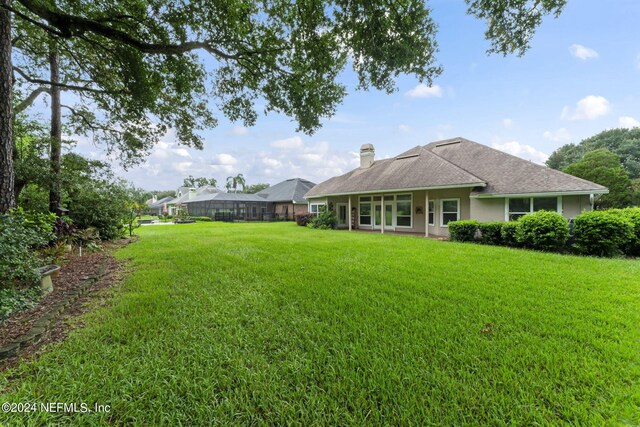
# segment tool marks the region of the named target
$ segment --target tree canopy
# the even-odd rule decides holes
[[[347,92],[337,77],[350,64],[358,78],[358,88],[393,92],[398,75],[406,74],[428,84],[443,71],[437,61],[436,25],[424,0],[396,0],[392,2],[352,0],[289,2],[274,0],[259,2],[245,0],[170,2],[162,0],[146,0],[99,2],[84,0],[45,2],[38,0],[0,0],[0,148],[0,212],[13,206],[12,119],[13,73],[31,84],[49,86],[53,83],[38,75],[37,69],[25,70],[13,66],[11,54],[12,42],[36,66],[43,53],[32,43],[21,43],[19,30],[29,26],[28,37],[40,37],[47,47],[53,43],[66,63],[62,68],[61,87],[92,95],[89,105],[103,112],[105,124],[97,126],[89,108],[79,109],[74,115],[87,129],[103,133],[134,154],[144,151],[166,129],[174,129],[180,143],[202,148],[199,131],[216,125],[219,115],[249,126],[254,124],[259,112],[279,112],[294,119],[300,131],[313,134],[323,119],[332,116]],[[542,0],[534,2],[519,0],[466,0],[469,13],[488,22],[486,36],[491,42],[490,52],[524,54],[543,16],[560,13],[567,0]],[[37,86],[25,99],[36,93]]]
[[[205,186],[210,185],[214,187],[217,185],[217,180],[214,178],[210,178],[201,177],[195,178],[191,175],[183,180],[183,187],[195,187],[197,188]]]
[[[581,160],[566,167],[563,172],[606,186],[609,190],[609,194],[602,196],[596,203],[596,207],[601,209],[608,208],[620,208],[629,206],[632,199],[632,194],[631,183],[629,175],[623,166],[618,155],[611,153],[607,148],[602,148],[586,153]]]
[[[604,148],[613,153],[618,155],[622,164],[632,179],[640,178],[640,128],[635,128],[631,129],[613,129],[604,131],[586,139],[577,144],[566,144],[554,151],[546,162],[547,166],[556,169],[561,170],[573,163],[577,162],[583,158],[588,152]]]

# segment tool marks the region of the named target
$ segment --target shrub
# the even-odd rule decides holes
[[[453,221],[448,223],[449,233],[449,237],[451,241],[462,242],[469,242],[475,240],[475,236],[478,230],[479,224],[478,220],[461,220],[459,221]]]
[[[10,287],[8,288],[0,288],[0,324],[4,322],[12,313],[34,307],[39,298],[43,295],[39,287],[32,287],[24,289]]]
[[[32,285],[38,282],[40,275],[35,269],[44,263],[36,254],[36,250],[45,247],[54,239],[53,228],[53,215],[45,214],[27,213],[20,209],[16,209],[0,215],[0,277],[4,283],[18,283]]]
[[[525,215],[518,220],[519,224],[515,236],[517,241],[523,246],[527,248],[545,251],[557,251],[563,248],[568,238],[569,232],[569,223],[561,214],[551,211],[539,211],[534,213]]]
[[[615,209],[609,210],[610,213],[617,215],[627,220],[632,224],[633,230],[633,237],[622,249],[626,255],[636,256],[640,256],[640,207],[633,207],[635,208]]]
[[[484,244],[495,245],[503,245],[502,235],[501,233],[504,222],[488,222],[486,223],[480,223],[478,228],[480,232],[480,242]]]
[[[620,255],[625,247],[632,241],[634,237],[632,224],[629,220],[618,214],[607,211],[589,211],[581,214],[576,217],[574,221],[574,236],[575,242],[573,246],[579,253],[591,255],[604,256],[613,256]]]
[[[203,222],[209,222],[213,221],[210,217],[204,216],[192,216],[191,219],[196,221]]]
[[[295,216],[295,220],[297,225],[302,226],[306,226],[309,222],[315,215],[311,213],[307,213],[303,214],[299,214]]]
[[[102,240],[111,240],[119,238],[125,234],[126,227],[131,221],[131,195],[127,185],[120,181],[112,182],[92,181],[90,185],[77,188],[69,203],[69,215],[77,226],[81,228],[93,227],[97,229]]]
[[[510,222],[506,222],[502,224],[501,234],[502,244],[506,246],[513,247],[519,247],[520,245],[516,238],[516,234],[519,227],[519,222],[515,221]]]
[[[320,229],[334,229],[336,226],[337,220],[335,212],[330,210],[326,210],[316,215],[312,215],[312,218],[308,221],[307,226],[311,228]]]

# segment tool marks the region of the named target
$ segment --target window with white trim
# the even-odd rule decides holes
[[[359,225],[371,225],[371,208],[372,210],[371,200],[372,200],[371,196],[363,196],[359,198]]]
[[[318,214],[325,211],[326,207],[326,203],[312,203],[310,206],[310,212],[317,215]]]
[[[448,222],[459,220],[460,216],[460,199],[441,199],[440,204],[440,227],[447,227]]]
[[[558,197],[528,197],[524,198],[507,198],[507,220],[514,221],[527,214],[543,210],[554,211],[559,212],[559,204]]]
[[[436,225],[435,224],[435,201],[431,200],[430,199],[428,206],[428,216],[429,214],[428,220],[428,224],[432,226]]]
[[[403,227],[412,228],[412,194],[401,194],[396,196],[396,227]]]

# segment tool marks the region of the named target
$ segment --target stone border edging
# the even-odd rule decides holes
[[[93,284],[99,281],[102,277],[106,275],[106,265],[104,262],[97,270],[95,274],[83,281],[80,286],[67,293],[62,300],[52,305],[48,311],[38,318],[27,332],[1,347],[0,348],[0,361],[19,355],[21,351],[32,345],[39,343],[49,332],[55,324],[57,319],[81,296],[87,293]]]

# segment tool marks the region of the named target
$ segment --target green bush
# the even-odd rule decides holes
[[[632,223],[621,215],[607,211],[588,211],[577,216],[574,221],[574,228],[573,233],[575,242],[573,246],[580,253],[589,255],[606,256],[615,256],[621,254],[634,238],[633,227]]]
[[[458,221],[453,221],[448,223],[449,234],[449,238],[451,241],[462,242],[471,242],[475,240],[475,236],[478,230],[479,224],[478,220],[460,220]]]
[[[210,217],[204,216],[192,216],[191,219],[196,221],[203,222],[209,222],[213,221]]]
[[[635,208],[615,209],[609,210],[610,213],[617,215],[627,220],[632,224],[633,230],[633,237],[622,249],[626,255],[635,256],[640,256],[640,207],[633,207]]]
[[[299,214],[295,216],[295,220],[298,226],[306,226],[309,222],[315,215],[311,213],[305,213],[303,214]]]
[[[12,313],[34,307],[42,295],[42,292],[39,287],[32,287],[21,289],[13,287],[7,288],[0,288],[0,324],[4,322]]]
[[[518,220],[519,225],[515,235],[516,239],[523,247],[537,250],[548,251],[557,251],[563,248],[569,236],[569,223],[561,214],[551,211],[539,211],[534,213],[525,215]]]
[[[480,232],[480,237],[479,241],[484,244],[495,245],[503,245],[502,235],[501,233],[504,222],[488,222],[486,223],[480,223],[478,228]]]
[[[309,219],[307,226],[311,228],[320,229],[334,229],[336,226],[337,220],[335,212],[329,210],[325,210],[316,215]]]
[[[111,183],[102,181],[94,181],[89,185],[77,188],[69,201],[69,215],[80,229],[92,227],[98,230],[101,240],[112,240],[122,237],[125,233],[131,218],[131,206],[132,199],[128,188],[125,183],[119,181]]]
[[[520,247],[520,244],[516,238],[517,231],[519,227],[519,222],[515,221],[510,222],[506,222],[502,224],[501,234],[502,244],[506,246],[513,247]]]
[[[45,262],[37,255],[37,250],[45,247],[56,238],[53,232],[53,226],[55,215],[50,214],[28,213],[19,208],[0,215],[0,278],[3,283],[13,283],[31,285],[36,284],[41,277],[35,269]]]

